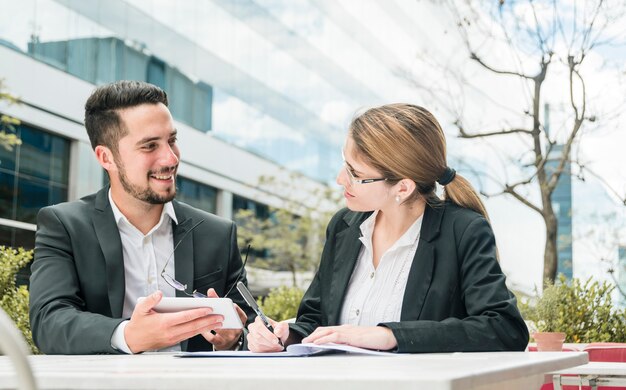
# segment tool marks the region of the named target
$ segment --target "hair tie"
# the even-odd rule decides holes
[[[454,179],[456,175],[456,171],[450,167],[446,167],[445,171],[444,172],[437,181],[440,185],[445,186],[454,180]]]

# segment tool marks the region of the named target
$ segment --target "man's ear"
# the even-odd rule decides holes
[[[113,156],[112,151],[107,147],[102,145],[98,145],[94,150],[98,161],[103,168],[108,171],[117,167],[116,166]]]

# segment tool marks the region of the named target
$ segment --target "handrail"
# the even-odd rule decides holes
[[[29,361],[28,362],[29,349],[27,345],[24,341],[23,336],[17,328],[9,316],[0,307],[0,352],[4,353],[13,363],[15,367],[17,375],[17,388],[21,390],[37,390],[36,380],[33,375]]]

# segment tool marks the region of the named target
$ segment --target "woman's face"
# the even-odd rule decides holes
[[[344,196],[346,200],[346,204],[349,209],[355,211],[369,211],[382,209],[393,201],[393,197],[390,192],[391,187],[387,185],[381,173],[363,162],[356,153],[354,142],[351,137],[348,137],[343,150],[344,160],[344,165],[337,174],[336,183],[344,187]]]

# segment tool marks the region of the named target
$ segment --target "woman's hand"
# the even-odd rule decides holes
[[[278,322],[268,319],[274,329],[274,333],[270,332],[259,317],[257,316],[254,322],[247,327],[249,332],[247,336],[248,345],[248,349],[253,352],[278,352],[283,351],[283,347],[279,342],[279,337],[283,344],[286,342],[289,336],[289,325],[285,322]]]
[[[380,326],[363,326],[343,325],[341,326],[319,327],[307,337],[302,340],[302,343],[313,343],[317,344],[330,343],[346,344],[357,347],[378,350],[390,350],[397,347],[397,341],[392,331],[388,328]]]

